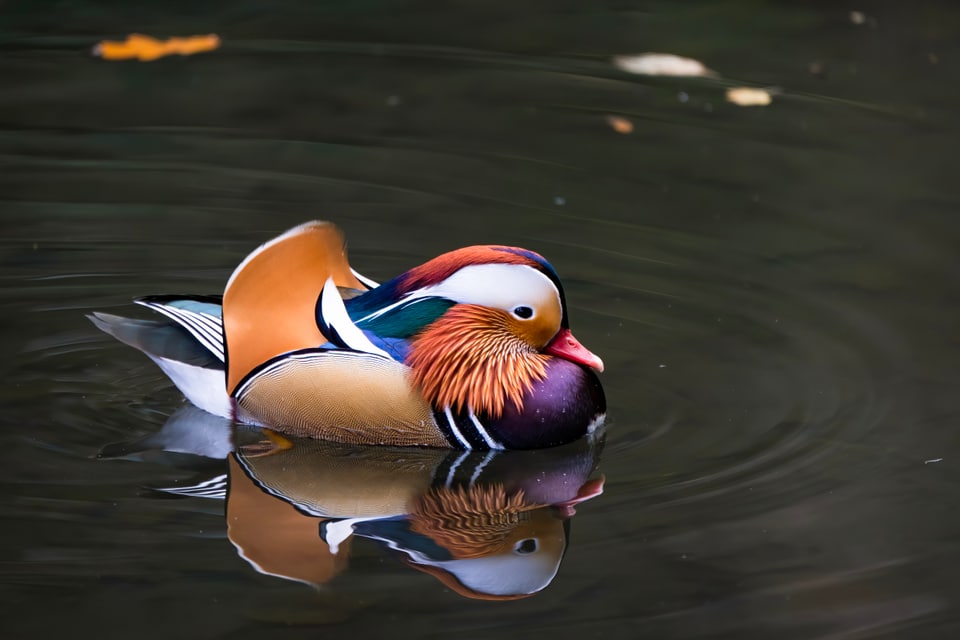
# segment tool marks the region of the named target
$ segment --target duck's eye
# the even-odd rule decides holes
[[[517,542],[514,546],[514,552],[521,555],[525,555],[536,552],[538,548],[538,543],[536,538],[529,538]]]
[[[529,319],[535,314],[532,308],[528,306],[519,306],[514,308],[512,312],[515,317],[522,319]]]

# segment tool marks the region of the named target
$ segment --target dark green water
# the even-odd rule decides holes
[[[93,3],[0,3],[0,375],[0,421],[6,438],[0,454],[0,630],[9,638],[90,637],[296,638],[348,633],[360,637],[526,637],[539,632],[566,638],[953,638],[960,632],[958,383],[960,379],[960,191],[956,158],[960,129],[960,9],[949,2],[617,2]],[[355,540],[349,568],[320,588],[257,573],[229,543],[221,500],[165,497],[149,489],[224,471],[222,463],[180,453],[113,461],[95,458],[103,446],[156,433],[183,400],[158,369],[141,355],[97,332],[82,316],[95,309],[128,314],[132,297],[149,293],[216,293],[245,254],[277,232],[314,217],[333,220],[347,232],[353,264],[374,279],[386,279],[446,250],[479,242],[520,245],[542,252],[561,272],[576,336],[604,359],[610,425],[600,467],[606,493],[578,507],[564,561],[554,582],[538,595],[512,602],[469,601],[399,562],[370,540]],[[93,43],[133,32],[162,36],[217,32],[225,45],[213,54],[151,62],[102,62],[87,55]],[[612,67],[611,56],[648,51],[691,55],[722,74],[720,79],[634,77]],[[727,86],[778,86],[771,106],[747,109],[724,102]],[[633,133],[618,135],[606,122],[610,114],[630,119]],[[865,12],[864,25],[851,22],[851,8]]]

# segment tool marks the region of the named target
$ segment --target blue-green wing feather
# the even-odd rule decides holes
[[[408,302],[387,304],[383,308],[371,310],[368,306],[351,305],[352,300],[346,304],[352,320],[363,330],[371,332],[383,338],[397,338],[406,340],[414,336],[445,313],[454,303],[448,299],[436,297],[417,298]]]

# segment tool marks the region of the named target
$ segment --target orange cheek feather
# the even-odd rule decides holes
[[[544,379],[547,357],[537,352],[517,335],[516,321],[505,312],[476,305],[461,304],[454,307],[417,337],[413,343],[407,363],[411,368],[414,382],[427,400],[437,408],[449,407],[457,411],[468,409],[496,418],[502,415],[506,401],[510,400],[522,410],[522,397],[535,381]]]

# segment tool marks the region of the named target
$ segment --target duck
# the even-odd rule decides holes
[[[380,284],[350,267],[343,232],[332,222],[312,221],[296,226],[256,248],[232,272],[221,295],[149,295],[133,301],[161,315],[150,319],[130,318],[97,311],[87,316],[99,329],[149,356],[193,405],[216,416],[294,436],[365,445],[412,446],[470,450],[537,449],[562,445],[593,433],[605,420],[606,400],[598,376],[605,365],[571,333],[564,291],[556,270],[539,253],[518,247],[491,245],[470,246],[447,252]]]

